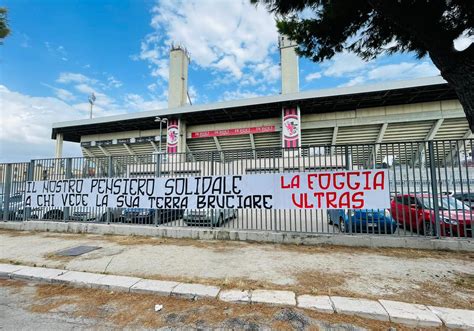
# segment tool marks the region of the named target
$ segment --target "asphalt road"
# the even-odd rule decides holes
[[[104,330],[114,330],[113,325],[108,325],[101,320],[77,317],[74,317],[66,312],[67,310],[52,312],[44,314],[31,312],[29,309],[37,289],[33,286],[26,285],[20,289],[8,286],[0,286],[0,330],[33,330],[37,331],[48,330],[77,330],[97,328]]]

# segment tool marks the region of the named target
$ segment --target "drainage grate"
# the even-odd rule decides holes
[[[77,256],[96,250],[102,248],[98,246],[77,246],[72,248],[71,248],[57,252],[56,255],[63,256]]]

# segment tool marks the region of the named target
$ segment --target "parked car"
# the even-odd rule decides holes
[[[186,209],[183,215],[183,219],[186,224],[190,226],[219,226],[231,219],[236,218],[237,214],[235,209],[208,209],[194,210]]]
[[[436,230],[435,217],[433,205],[433,196],[425,194],[416,195],[412,194],[396,195],[391,203],[391,213],[395,220],[401,225],[413,232],[433,236],[437,234]],[[449,236],[472,237],[472,223],[474,220],[474,215],[472,210],[462,202],[452,197],[442,195],[437,198],[439,214],[441,236]]]
[[[155,212],[157,212],[158,224],[161,224],[180,219],[181,219],[185,210],[179,209],[157,209],[135,208],[127,208],[122,211],[121,217],[117,221],[128,223],[139,224],[155,224]]]
[[[111,214],[110,218],[113,222],[114,218],[120,217],[120,211],[116,209],[109,211],[104,211],[103,209],[95,208],[70,208],[70,213],[69,220],[73,221],[106,222],[107,220],[107,213]],[[56,208],[49,208],[33,207],[35,208],[30,208],[29,219],[54,220],[64,220],[64,210]],[[22,193],[17,193],[9,197],[9,211],[8,220],[23,220],[24,216],[24,198]],[[0,218],[3,217],[4,198],[2,194],[0,198]]]
[[[359,232],[382,233],[390,234],[395,232],[397,228],[397,222],[393,220],[388,210],[378,209],[370,210],[372,209],[353,209],[349,210],[341,209],[335,209],[333,210],[328,210],[328,221],[338,227],[341,232],[351,232],[355,233]]]
[[[22,209],[24,203],[23,199],[23,195],[20,193],[16,193],[12,195],[10,195],[9,202],[9,206],[8,210],[9,210],[7,217],[7,220],[14,220],[19,219],[18,211]],[[4,194],[0,194],[0,219],[3,219],[3,217],[5,206],[5,198]]]
[[[23,220],[24,216],[24,205],[25,203],[23,193],[15,193],[9,197],[9,202],[7,220]],[[53,214],[60,210],[53,210],[45,211],[41,208],[31,208],[30,218],[35,219],[39,218],[46,219],[52,219]],[[3,218],[3,215],[5,207],[5,196],[2,194],[0,197],[0,219]]]
[[[473,210],[474,210],[474,192],[470,192],[472,193],[454,193],[453,196],[456,199],[462,202]]]
[[[119,209],[112,209],[104,211],[104,208],[71,208],[70,215],[69,219],[73,221],[88,222],[99,222],[104,223],[108,221],[108,213],[109,215],[109,221],[112,222],[118,221],[120,219],[122,211]]]

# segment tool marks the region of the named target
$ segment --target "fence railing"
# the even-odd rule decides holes
[[[332,234],[339,233],[360,233],[391,234],[401,236],[421,236],[471,238],[474,206],[474,145],[472,139],[456,140],[381,143],[343,145],[307,146],[291,149],[278,148],[234,150],[221,150],[168,154],[131,155],[100,157],[81,157],[57,159],[38,159],[23,163],[0,164],[0,217],[4,220],[31,221],[42,219],[64,221],[139,224],[176,227],[191,226],[202,226],[243,230],[277,231]],[[280,172],[306,172],[357,169],[374,169],[387,168],[390,183],[391,207],[385,210],[267,210],[251,209],[229,210],[170,210],[64,207],[24,208],[24,192],[27,181],[111,177],[174,177],[253,174]]]

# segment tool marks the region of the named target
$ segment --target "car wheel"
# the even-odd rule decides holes
[[[339,231],[343,233],[347,232],[346,231],[346,228],[344,219],[341,216],[339,219],[339,225],[338,223]]]
[[[424,223],[424,227],[423,232],[425,236],[436,236],[436,232],[433,225],[431,221],[425,221]]]

